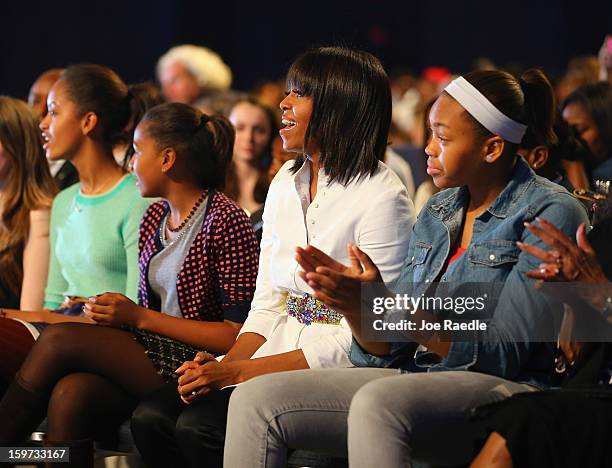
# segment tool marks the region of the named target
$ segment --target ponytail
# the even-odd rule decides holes
[[[539,69],[529,69],[518,80],[509,73],[497,70],[475,71],[463,76],[500,111],[512,120],[525,124],[527,129],[520,146],[551,145],[556,144],[557,138],[553,130],[555,106],[554,92],[546,76]],[[477,132],[480,136],[487,138],[493,135],[468,114],[476,126]],[[516,146],[510,143],[509,147],[514,151]]]
[[[523,73],[519,80],[519,83],[524,95],[524,109],[523,113],[524,121],[528,126],[527,131],[522,141],[530,139],[538,145],[543,145],[549,147],[558,143],[558,139],[554,132],[555,112],[556,107],[554,93],[551,85],[549,81],[542,71],[537,69],[530,69]]]
[[[209,116],[206,114],[201,114],[198,132],[207,139],[211,140],[212,151],[210,153],[213,159],[211,162],[214,166],[207,175],[203,175],[203,179],[202,183],[208,186],[213,187],[219,190],[224,190],[226,175],[230,163],[232,159],[235,135],[235,131],[228,119],[220,115]]]
[[[134,138],[134,131],[135,127],[134,122],[138,121],[135,117],[135,111],[134,104],[135,100],[133,95],[129,89],[126,95],[125,100],[130,109],[130,118],[123,130],[121,135],[117,140],[115,144],[121,144],[125,145],[125,152],[121,164],[124,169],[129,169],[129,164],[134,152],[133,144]]]
[[[155,141],[159,149],[170,147],[174,148],[181,164],[187,173],[192,175],[198,185],[204,188],[223,190],[226,171],[232,156],[235,133],[232,125],[224,116],[209,116],[190,106],[180,103],[166,103],[154,107],[146,113],[142,121],[148,123],[147,132]]]

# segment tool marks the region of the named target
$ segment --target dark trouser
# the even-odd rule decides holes
[[[36,342],[24,324],[16,320],[0,317],[0,398],[1,398]],[[57,309],[53,312],[64,315],[75,316],[82,315],[81,304],[76,305],[65,309]],[[35,323],[33,324],[40,332],[49,325],[45,323]]]
[[[176,381],[165,385],[140,403],[133,414],[131,424],[132,433],[139,452],[149,467],[223,467],[223,454],[229,399],[234,387],[197,397],[189,406],[181,400],[177,391]]]

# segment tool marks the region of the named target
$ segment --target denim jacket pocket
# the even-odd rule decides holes
[[[410,260],[413,265],[419,265],[424,264],[426,260],[428,255],[432,248],[432,245],[420,241],[416,241],[414,249]]]
[[[473,263],[491,267],[495,267],[499,266],[512,264],[517,262],[520,254],[520,250],[517,246],[515,242],[504,240],[486,240],[475,243],[471,247],[468,256],[469,260]]]
[[[413,291],[414,283],[418,283],[425,274],[425,263],[429,256],[429,254],[432,249],[432,244],[425,243],[417,240],[409,249],[408,254],[399,276],[395,282],[389,286],[391,290],[398,294],[411,294]]]
[[[431,254],[432,248],[432,244],[425,243],[420,241],[416,241],[409,259],[411,272],[410,277],[410,281],[413,283],[419,283],[425,281],[427,277],[429,268],[427,263]]]

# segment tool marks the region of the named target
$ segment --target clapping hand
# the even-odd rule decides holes
[[[541,218],[537,218],[539,226],[532,223],[526,223],[527,229],[552,248],[547,251],[532,245],[521,243],[516,243],[520,249],[542,260],[539,269],[530,271],[527,275],[540,281],[577,281],[587,283],[606,283],[607,279],[597,259],[595,252],[586,237],[585,227],[584,223],[579,226],[576,235],[576,243],[551,223]]]
[[[304,248],[297,247],[296,260],[304,271],[299,273],[302,279],[313,289],[315,297],[344,315],[359,314],[361,307],[361,288],[363,283],[383,282],[380,272],[369,256],[350,242],[347,247],[350,266],[343,265],[318,249],[310,245]]]

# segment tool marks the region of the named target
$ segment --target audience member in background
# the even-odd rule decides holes
[[[493,60],[485,56],[481,56],[476,58],[473,62],[472,69],[475,70],[497,70],[498,67]]]
[[[126,168],[133,153],[132,139],[135,127],[149,109],[164,102],[164,100],[160,90],[156,84],[152,82],[144,82],[130,85],[129,84],[128,89],[131,96],[130,101],[131,113],[131,117],[120,138],[113,148],[113,154],[118,165]]]
[[[243,94],[233,90],[228,90],[214,93],[210,95],[200,98],[191,105],[202,112],[211,115],[222,115],[227,116],[231,108],[236,100],[240,99]]]
[[[423,70],[416,86],[424,102],[428,102],[437,98],[452,78],[450,71],[446,68],[441,66],[431,66],[433,67],[428,67]]]
[[[604,39],[604,41],[600,49],[598,54],[599,68],[599,79],[602,81],[607,81],[612,83],[612,34],[608,34]]]
[[[194,45],[187,44],[174,47],[169,50],[158,60],[156,69],[157,77],[161,85],[163,94],[168,102],[179,102],[193,105],[198,99],[211,96],[217,93],[229,90],[232,80],[232,74],[230,69],[223,61],[219,55],[207,48]]]
[[[562,162],[567,161],[582,163],[588,156],[588,150],[583,142],[578,138],[574,129],[562,119],[559,113],[555,119],[554,132],[557,138],[557,142],[549,141],[538,141],[536,135],[527,135],[521,144],[517,154],[523,156],[530,166],[537,174],[565,187],[572,194],[575,188],[565,171]],[[584,173],[582,179],[587,179]]]
[[[249,315],[236,342],[221,361],[186,362],[180,369],[179,388],[168,386],[153,394],[138,407],[132,418],[132,429],[139,451],[149,466],[221,466],[228,404],[234,386],[257,376],[296,369],[349,366],[350,332],[342,318],[326,305],[313,299],[308,286],[296,273],[295,247],[311,241],[346,259],[346,242],[357,242],[383,263],[382,274],[389,282],[398,277],[401,260],[397,255],[406,248],[414,216],[405,189],[394,174],[380,161],[385,150],[391,113],[391,103],[388,79],[378,59],[367,53],[343,48],[329,47],[307,51],[296,60],[289,70],[287,81],[287,95],[280,105],[283,111],[283,127],[280,131],[286,150],[298,153],[298,160],[285,163],[269,188],[264,214],[264,227],[257,287]],[[254,460],[228,466],[250,466]],[[368,119],[354,119],[355,115],[367,115]]]
[[[390,72],[390,85],[392,97],[392,103],[394,104],[403,97],[406,92],[415,87],[416,79],[412,70],[405,67],[400,67]],[[392,113],[392,121],[394,117]]]
[[[47,97],[51,88],[61,75],[64,69],[50,69],[39,76],[32,86],[28,96],[28,104],[33,108],[38,119],[41,120],[47,115]],[[78,174],[73,165],[69,162],[61,160],[48,161],[51,173],[59,189],[62,190],[78,182]]]
[[[600,74],[598,59],[593,55],[588,55],[572,58],[569,63],[565,74],[556,87],[556,95],[558,102],[562,102],[573,92],[578,88],[591,83],[597,82]]]
[[[414,191],[412,195],[413,200],[416,200],[416,196],[424,182],[431,184],[431,179],[426,172],[426,156],[423,150],[424,146],[423,121],[423,106],[421,101],[411,108],[412,118],[419,122],[410,126],[410,135],[403,136],[397,129],[389,134],[389,140],[391,145],[391,149],[404,160],[410,169]],[[415,208],[417,212],[421,209],[415,204]]]
[[[565,374],[561,389],[518,395],[502,402],[478,409],[475,423],[483,428],[488,440],[471,466],[475,468],[493,467],[504,468],[529,466],[546,467],[598,467],[611,465],[610,439],[612,435],[612,388],[610,384],[612,355],[610,342],[570,342],[560,348],[563,367],[557,368]],[[540,268],[527,274],[541,281],[558,282],[569,297],[582,289],[588,293],[578,299],[583,303],[570,311],[575,325],[598,318],[597,335],[602,329],[612,330],[610,321],[612,285],[612,247],[610,240],[612,233],[612,218],[601,222],[587,235],[583,224],[576,233],[576,243],[550,223],[541,222],[539,228],[534,227],[534,233],[551,249],[545,250],[526,245],[525,249],[542,262]],[[586,330],[591,337],[596,334],[591,321]],[[559,294],[561,289],[551,288],[550,293]],[[577,283],[572,289],[569,284],[570,280]],[[568,299],[575,304],[576,297]],[[590,314],[584,306],[592,308]]]
[[[48,70],[41,74],[31,86],[28,96],[28,103],[32,108],[37,118],[41,120],[47,115],[47,97],[51,88],[60,77],[64,70],[59,68],[58,68]]]
[[[551,85],[540,70],[529,70],[520,81],[508,73],[497,71],[473,72],[452,82],[435,102],[428,116],[432,135],[427,146],[428,169],[438,187],[445,189],[432,197],[418,217],[407,250],[400,255],[406,260],[399,280],[386,292],[375,264],[358,247],[350,246],[351,258],[346,267],[311,244],[297,251],[302,277],[314,291],[315,297],[342,311],[353,332],[351,361],[361,369],[317,369],[262,376],[237,387],[230,402],[226,441],[226,466],[283,467],[289,449],[317,448],[327,453],[341,455],[348,451],[350,467],[388,467],[411,466],[416,459],[437,465],[461,465],[475,456],[467,432],[469,410],[476,404],[502,399],[514,393],[537,390],[539,385],[547,385],[554,362],[554,346],[538,342],[543,328],[554,333],[555,302],[533,290],[533,282],[523,272],[537,268],[538,261],[518,248],[517,242],[538,243],[538,239],[523,224],[540,215],[554,219],[565,233],[574,232],[580,223],[586,221],[586,212],[565,189],[535,174],[516,151],[526,131],[546,135],[545,141],[553,141],[554,101]],[[370,341],[361,313],[373,307],[362,287],[376,282],[376,296],[394,299],[397,292],[401,297],[461,298],[492,297],[485,311],[476,311],[464,325],[478,318],[487,324],[469,336],[440,327],[437,331],[418,331],[421,321],[442,324],[443,320],[462,317],[465,310],[411,309],[389,325],[403,325],[398,319],[413,317],[416,330],[403,332],[404,342]],[[501,287],[490,296],[492,283]]]
[[[410,135],[414,128],[419,126],[419,122],[416,115],[415,109],[422,101],[422,97],[416,86],[417,80],[410,71],[404,70],[399,70],[391,78],[390,82],[392,93],[392,100],[393,106],[389,140],[392,145],[397,146],[411,143],[416,145],[417,143],[410,140]]]
[[[236,131],[232,160],[228,169],[225,184],[225,193],[239,205],[247,213],[256,229],[257,238],[261,241],[261,232],[263,207],[269,186],[267,170],[271,162],[271,147],[273,139],[277,133],[276,119],[272,110],[252,98],[242,98],[233,105],[229,112],[229,119]]]
[[[80,468],[92,466],[92,439],[108,435],[129,416],[140,399],[176,377],[175,370],[203,348],[223,355],[234,343],[238,332],[249,311],[257,274],[258,245],[246,214],[232,201],[219,191],[223,186],[225,170],[232,156],[234,130],[225,117],[210,117],[189,106],[171,102],[151,109],[137,127],[134,141],[135,153],[131,163],[143,196],[164,198],[149,207],[142,221],[139,239],[140,251],[139,306],[123,294],[106,293],[90,298],[84,307],[85,314],[102,327],[83,324],[58,324],[44,331],[0,405],[0,444],[19,443],[41,420],[48,408],[47,444],[71,447],[70,463]]]
[[[285,86],[283,81],[265,81],[258,84],[252,89],[251,93],[258,101],[273,110],[276,117],[276,121],[280,123],[281,115],[279,104],[285,97]]]
[[[42,147],[42,140],[38,127],[38,122],[32,110],[22,101],[0,95],[0,307],[9,308],[20,308],[24,310],[38,310],[42,308],[47,277],[49,258],[49,228],[51,203],[56,191]]]
[[[408,133],[401,130],[396,123],[392,121],[391,123],[389,135],[389,144],[394,146],[398,146],[411,145],[413,140]]]
[[[22,311],[4,310],[6,318],[21,320],[19,328],[12,331],[13,341],[21,343],[18,349],[0,346],[0,368],[3,375],[14,375],[46,324],[67,321],[93,323],[89,318],[82,316],[82,303],[86,298],[108,291],[120,292],[134,301],[137,296],[139,276],[138,265],[138,232],[140,220],[150,202],[140,196],[133,176],[116,164],[111,150],[130,119],[131,111],[127,85],[111,70],[99,65],[76,65],[68,68],[52,88],[48,97],[49,112],[40,124],[47,160],[63,159],[72,162],[80,174],[80,182],[59,193],[53,202],[50,227],[50,252],[49,271],[45,293],[44,310]],[[11,352],[12,360],[7,360],[5,354]],[[0,321],[0,330],[8,325]]]
[[[391,148],[387,147],[384,157],[384,162],[399,178],[406,189],[409,197],[412,201],[414,199],[415,191],[415,184],[410,165],[399,155]]]
[[[612,180],[612,84],[604,81],[585,85],[577,89],[566,97],[561,107],[563,118],[576,130],[590,151],[589,159],[584,162],[593,189],[595,180]]]
[[[429,198],[438,191],[431,178],[426,171],[427,163],[426,165],[427,156],[424,151],[430,134],[428,118],[429,111],[435,99],[425,103],[421,102],[413,107],[414,117],[418,124],[412,126],[410,134],[410,143],[396,145],[393,139],[391,142],[393,144],[392,150],[402,158],[408,165],[410,169],[413,181],[414,192],[412,197],[414,202],[416,214],[418,214]]]
[[[273,140],[271,150],[272,160],[267,172],[268,180],[270,184],[278,172],[287,161],[296,159],[296,153],[284,150],[283,143],[281,136],[276,136]]]

